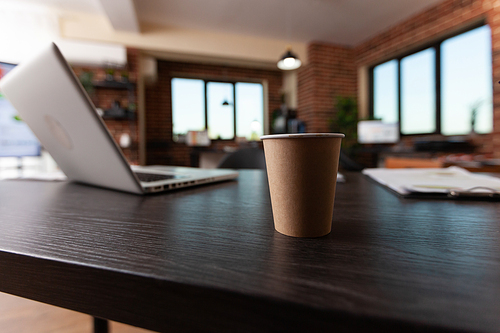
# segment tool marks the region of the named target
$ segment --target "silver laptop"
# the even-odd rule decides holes
[[[74,181],[107,188],[140,194],[156,192],[238,178],[238,173],[232,170],[216,169],[203,169],[179,167],[131,167],[118,147],[82,86],[56,45],[52,43],[31,59],[17,66],[0,81],[0,89],[51,155],[68,178]]]

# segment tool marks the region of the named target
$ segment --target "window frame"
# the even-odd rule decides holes
[[[204,85],[204,104],[205,126],[204,130],[208,130],[208,106],[207,89],[207,85],[209,82],[224,83],[228,83],[232,84],[233,88],[233,138],[229,139],[209,139],[212,141],[235,141],[237,136],[237,122],[236,115],[237,111],[236,94],[236,83],[247,83],[260,84],[262,87],[262,97],[263,102],[262,106],[263,114],[263,119],[265,116],[265,100],[264,82],[256,80],[254,81],[247,79],[236,79],[204,78],[193,76],[175,75],[170,77],[170,82],[171,88],[173,79],[187,79],[203,81]],[[173,105],[171,101],[171,106],[172,120],[173,118]],[[172,100],[172,88],[170,89],[170,97]],[[173,127],[172,125],[172,137],[174,136]],[[262,125],[264,132],[265,121]]]
[[[423,44],[418,47],[392,57],[384,59],[369,67],[369,114],[370,118],[374,118],[374,68],[391,60],[397,60],[397,100],[399,131],[400,137],[407,137],[427,135],[440,135],[444,136],[441,131],[441,44],[447,40],[476,29],[488,24],[484,18],[470,25],[465,26],[451,33],[446,34],[436,39]],[[433,48],[435,52],[435,117],[436,130],[434,132],[424,133],[405,134],[401,133],[401,62],[402,59],[430,48]],[[493,89],[493,80],[492,82],[492,91]]]

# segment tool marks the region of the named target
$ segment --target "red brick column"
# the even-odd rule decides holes
[[[347,96],[356,97],[357,89],[357,73],[354,53],[352,48],[325,43],[314,42],[308,45],[308,64],[299,69],[298,74],[298,117],[307,123],[307,132],[329,132],[329,122],[334,116],[334,103],[337,96]]]
[[[493,111],[494,115],[493,130],[491,140],[488,144],[492,146],[493,153],[496,158],[500,158],[500,85],[498,82],[500,79],[500,1],[487,0],[489,1],[484,1],[483,8],[488,9],[487,14],[487,21],[490,26],[492,34],[492,60],[493,82]]]

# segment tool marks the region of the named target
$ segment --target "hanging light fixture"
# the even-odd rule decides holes
[[[277,63],[278,68],[282,70],[293,70],[298,68],[301,66],[301,62],[297,56],[291,51],[291,46],[288,46],[286,52]]]
[[[282,70],[293,70],[298,68],[301,66],[301,62],[295,54],[291,50],[291,45],[288,45],[285,53],[277,63],[277,67]],[[292,31],[292,10],[290,6],[286,6],[285,11],[285,23],[287,39],[291,41]]]

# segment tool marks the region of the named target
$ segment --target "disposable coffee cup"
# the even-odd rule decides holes
[[[338,133],[308,133],[306,134],[291,134],[269,135],[262,136],[264,149],[275,229],[282,234],[295,237],[318,237],[326,235],[331,232],[335,193],[341,143],[344,134]]]

